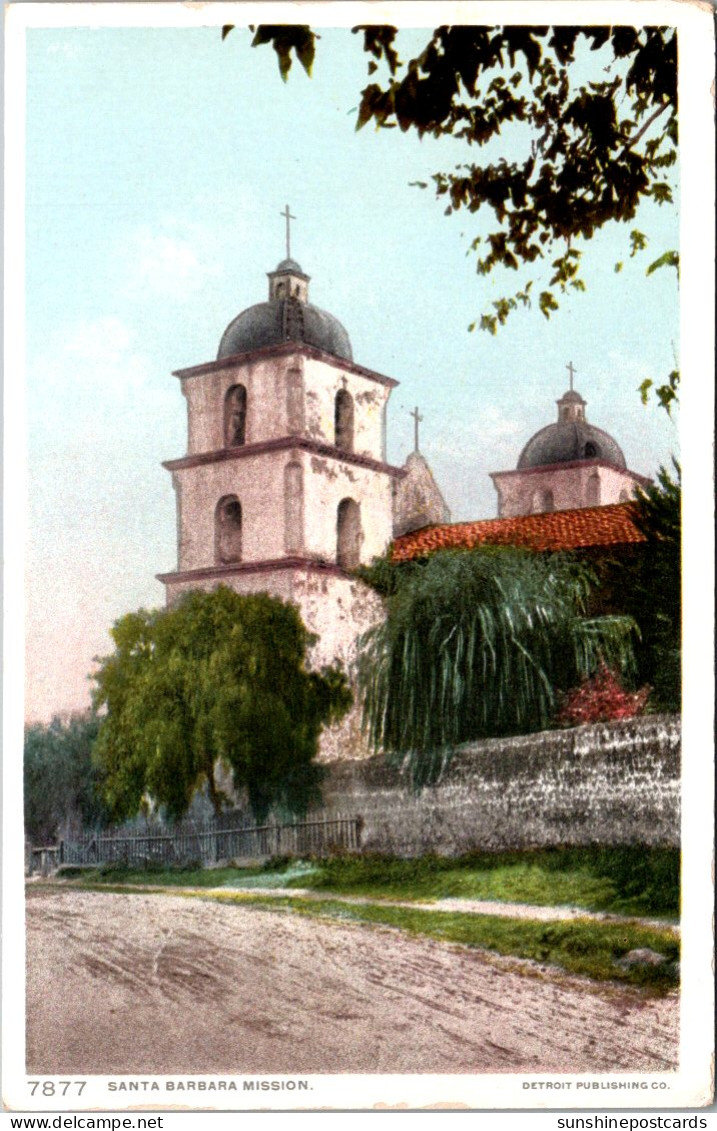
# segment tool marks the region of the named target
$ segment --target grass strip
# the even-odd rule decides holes
[[[540,848],[521,852],[473,853],[457,859],[427,855],[412,859],[366,854],[300,862],[286,859],[272,860],[261,866],[208,868],[148,866],[141,869],[109,864],[92,870],[65,868],[58,874],[67,881],[91,879],[99,884],[128,883],[199,887],[233,887],[247,884],[309,888],[321,892],[363,896],[376,900],[424,901],[446,897],[495,900],[547,906],[569,906],[630,916],[679,917],[679,851],[645,846]]]
[[[590,846],[540,849],[519,852],[475,853],[456,859],[426,855],[412,860],[375,855],[337,857],[322,861],[318,871],[299,880],[288,880],[287,885],[379,898],[421,901],[446,897],[496,900],[547,906],[572,906],[594,911],[606,911],[624,915],[653,916],[677,919],[679,915],[679,884],[680,856],[678,850],[640,846],[602,847]]]
[[[349,904],[332,900],[309,900],[285,896],[277,897],[227,891],[221,894],[191,893],[196,897],[272,910],[279,909],[340,922],[377,924],[397,929],[413,936],[422,936],[560,967],[566,971],[601,981],[617,981],[646,988],[663,995],[678,986],[679,941],[671,932],[630,923],[618,924],[579,920],[546,923],[533,920],[461,913],[438,912],[376,904]],[[659,966],[635,966],[626,970],[616,965],[629,951],[646,947],[665,956],[667,961]]]

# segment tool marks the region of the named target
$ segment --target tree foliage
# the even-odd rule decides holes
[[[358,130],[372,122],[375,127],[457,140],[470,149],[487,149],[479,158],[433,175],[433,189],[449,214],[460,210],[491,216],[491,230],[472,239],[479,275],[527,268],[529,276],[523,285],[499,298],[472,324],[494,334],[516,308],[534,304],[547,319],[559,307],[561,295],[586,289],[581,270],[586,241],[609,223],[633,224],[642,201],[666,205],[673,201],[672,171],[677,159],[677,35],[674,28],[615,26],[482,26],[462,24],[435,28],[420,53],[404,61],[399,57],[399,29],[388,25],[363,25],[352,29],[362,40],[370,80],[362,91],[357,116]],[[288,77],[293,52],[310,75],[318,36],[308,25],[258,26],[251,45],[271,44],[277,53],[282,78]],[[653,389],[661,405],[669,409],[676,398],[675,370],[661,386],[649,380],[640,387],[644,398]],[[648,274],[663,266],[679,267],[677,253],[668,248],[647,267]],[[634,226],[628,236],[631,257],[648,247],[647,236]],[[490,144],[510,130],[517,141],[508,157]],[[225,25],[224,38],[234,25]]]
[[[639,679],[652,687],[652,704],[655,708],[678,712],[681,707],[681,476],[679,464],[674,460],[672,469],[660,467],[656,482],[640,494],[632,519],[645,537],[634,558],[613,564],[609,583],[621,596],[621,607],[635,619],[640,631],[641,641],[637,654]]]
[[[396,763],[409,765],[415,786],[435,780],[455,744],[478,738],[528,732],[545,728],[553,719],[558,693],[572,688],[606,662],[615,671],[630,672],[633,662],[634,622],[623,616],[587,617],[586,607],[594,576],[590,568],[563,555],[539,555],[515,549],[489,547],[471,551],[443,551],[421,561],[391,567],[378,563],[376,585],[386,595],[387,619],[364,637],[358,665],[359,688],[370,741]],[[364,580],[371,581],[371,570],[364,570]]]
[[[107,822],[108,814],[102,799],[100,776],[92,762],[91,751],[99,729],[99,720],[92,712],[73,714],[66,718],[56,716],[48,725],[37,723],[25,727],[24,754],[24,815],[26,835],[36,844],[48,843],[72,830],[84,826],[101,826]]]
[[[322,726],[343,716],[352,699],[344,676],[336,667],[310,673],[306,666],[307,649],[315,640],[304,627],[296,608],[264,594],[241,596],[223,586],[210,593],[192,591],[170,610],[140,611],[123,617],[113,626],[114,653],[97,662],[95,706],[106,710],[94,752],[104,775],[106,796],[114,820],[136,815],[146,794],[165,808],[171,820],[184,815],[196,790],[205,787],[216,814],[227,800],[220,786],[220,766],[231,774],[235,790],[245,792],[256,819],[263,820],[272,807],[300,814],[319,796],[320,768],[314,763]]]

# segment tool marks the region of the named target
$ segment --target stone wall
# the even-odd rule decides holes
[[[326,809],[363,817],[362,849],[408,856],[429,852],[453,856],[473,849],[502,850],[554,845],[607,844],[680,845],[680,721],[678,716],[648,716],[638,719],[469,744],[458,749],[439,784],[414,795],[406,778],[379,758],[331,764],[323,790]]]

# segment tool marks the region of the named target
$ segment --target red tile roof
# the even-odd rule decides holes
[[[391,560],[398,562],[424,556],[440,549],[471,548],[482,544],[519,546],[537,551],[564,551],[638,543],[645,540],[633,521],[634,502],[526,515],[517,517],[430,526],[394,539]]]

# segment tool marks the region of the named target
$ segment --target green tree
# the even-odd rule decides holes
[[[25,728],[24,751],[24,815],[26,835],[36,844],[52,842],[60,835],[73,827],[100,826],[106,823],[108,814],[102,799],[100,776],[92,761],[92,747],[99,729],[99,719],[91,712],[73,714],[66,718],[55,716],[49,724],[31,724]]]
[[[433,187],[447,214],[460,210],[491,217],[490,231],[476,235],[471,244],[481,276],[502,269],[507,290],[472,326],[495,333],[515,309],[536,304],[546,319],[558,308],[561,295],[586,289],[580,270],[587,242],[608,223],[633,224],[641,203],[671,204],[673,196],[672,172],[677,160],[677,35],[674,28],[614,26],[554,27],[457,25],[436,27],[419,53],[403,62],[399,55],[400,33],[391,25],[368,25],[354,28],[368,57],[369,82],[362,91],[356,119],[359,130],[367,124],[460,141],[468,150],[484,150],[479,159],[433,174]],[[310,75],[319,35],[306,25],[262,25],[254,29],[253,46],[271,45],[277,54],[281,75],[286,81],[294,54]],[[644,399],[653,390],[668,412],[676,398],[679,376],[676,368],[661,385],[648,380],[640,387]],[[625,251],[632,257],[647,247],[647,235],[631,225]],[[660,267],[678,267],[677,252],[666,248],[647,268],[648,275]],[[511,159],[490,144],[512,133]],[[510,273],[525,269],[523,281],[515,290],[509,283]]]
[[[634,520],[646,540],[637,548],[634,558],[613,564],[608,582],[614,592],[620,592],[621,607],[635,619],[640,632],[640,643],[636,651],[639,680],[652,687],[651,707],[669,711],[680,711],[681,704],[681,477],[679,464],[674,460],[672,470],[661,466],[655,483],[642,492],[635,506]]]
[[[318,797],[321,768],[314,763],[322,725],[340,719],[352,701],[344,675],[335,667],[312,673],[306,669],[307,648],[317,639],[309,634],[294,607],[264,594],[242,596],[223,586],[210,593],[190,592],[172,609],[128,614],[113,625],[114,653],[98,661],[94,699],[96,709],[106,709],[94,752],[103,775],[107,801],[115,821],[137,814],[146,795],[165,808],[171,820],[185,814],[196,791],[204,787],[217,815],[226,801],[220,785],[220,767],[231,773],[235,790],[246,792],[253,814],[261,821],[272,807],[300,814]]]
[[[420,561],[394,566],[378,562],[373,580],[386,599],[387,619],[364,637],[358,665],[359,690],[370,740],[396,764],[408,764],[416,787],[436,779],[455,744],[478,738],[528,732],[545,728],[554,716],[558,693],[573,687],[605,662],[613,669],[629,674],[633,667],[634,622],[625,616],[587,617],[587,603],[595,578],[591,568],[564,555],[544,555],[509,548],[487,547],[475,551],[443,551]],[[363,579],[372,581],[372,569],[362,570]]]

